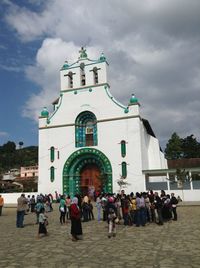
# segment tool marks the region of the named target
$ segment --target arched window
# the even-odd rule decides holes
[[[50,181],[53,182],[55,178],[55,169],[52,165],[50,168]]]
[[[53,162],[55,158],[55,149],[52,145],[50,148],[50,161]]]
[[[97,121],[95,116],[92,112],[86,111],[78,115],[75,122],[75,143],[76,147],[92,146],[96,146],[97,144],[97,125],[96,121]]]
[[[127,177],[127,166],[126,162],[122,162],[122,177],[125,178]]]
[[[68,74],[68,86],[69,88],[73,88],[73,74],[74,73],[70,72]]]
[[[126,156],[126,143],[123,139],[121,142],[121,156],[124,157]]]
[[[83,87],[86,83],[85,72],[85,67],[84,63],[81,63],[80,66],[80,74],[81,84]]]
[[[94,84],[98,84],[98,71],[97,67],[94,67],[93,70],[94,80]]]

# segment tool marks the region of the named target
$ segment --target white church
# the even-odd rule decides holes
[[[110,92],[110,84],[107,76],[108,64],[106,58],[102,53],[97,60],[89,59],[85,49],[81,48],[78,60],[70,65],[66,61],[60,71],[60,95],[53,103],[53,108],[51,113],[44,107],[39,118],[39,165],[38,192],[23,192],[27,195],[50,194],[55,196],[55,192],[72,196],[77,193],[93,195],[94,191],[116,193],[123,189],[126,193],[152,190],[157,191],[164,190],[169,194],[173,192],[181,197],[183,201],[199,201],[200,191],[200,166],[183,166],[183,170],[189,173],[189,179],[182,184],[177,180],[176,173],[177,169],[174,165],[169,167],[160,148],[159,143],[148,121],[141,116],[139,100],[132,94],[126,106],[117,101]],[[20,193],[16,192],[10,193],[2,193],[6,204],[15,204]]]
[[[89,59],[86,49],[82,48],[78,59],[75,63],[69,64],[66,61],[60,71],[60,95],[53,103],[53,112],[49,114],[48,109],[44,108],[39,119],[39,172],[38,193],[53,193],[68,194],[72,196],[79,193],[92,195],[96,191],[115,193],[119,191],[121,180],[126,187],[125,192],[134,192],[147,190],[145,179],[145,170],[159,170],[167,169],[167,162],[163,154],[160,149],[159,143],[152,130],[149,122],[141,117],[140,112],[140,105],[138,99],[132,95],[127,106],[123,105],[114,98],[109,91],[110,87],[107,73],[109,65],[103,52],[98,59],[94,60]]]

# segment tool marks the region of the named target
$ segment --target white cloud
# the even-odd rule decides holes
[[[139,98],[142,106],[142,114],[149,120],[159,137],[164,142],[176,129],[177,133],[189,134],[193,133],[199,137],[199,101],[200,61],[200,0],[162,0],[158,1],[152,0],[126,0],[122,2],[118,0],[87,1],[60,0],[54,1],[50,0],[45,2],[46,3],[41,11],[36,13],[31,10],[10,4],[6,19],[7,23],[15,29],[21,41],[30,42],[41,38],[43,42],[37,53],[35,64],[27,68],[26,76],[41,87],[41,92],[37,95],[32,95],[26,104],[24,114],[32,118],[37,118],[39,109],[49,104],[59,93],[59,70],[66,59],[72,62],[77,59],[78,50],[85,44],[88,49],[88,56],[95,59],[103,50],[110,64],[109,70],[112,94],[126,105],[130,95],[133,91]]]
[[[26,74],[28,78],[37,84],[41,87],[41,92],[35,96],[35,94],[31,95],[24,108],[23,113],[24,116],[38,120],[39,113],[44,106],[49,106],[54,99],[58,97],[60,88],[60,76],[59,71],[63,65],[65,61],[67,55],[68,55],[67,59],[70,62],[75,62],[78,58],[78,52],[81,48],[76,46],[71,42],[65,42],[59,38],[53,39],[49,38],[44,40],[41,47],[38,51],[36,58],[36,62],[34,66],[29,66],[26,70]],[[98,53],[99,49],[95,47],[89,47],[88,50],[90,53],[91,58]]]
[[[0,64],[0,69],[5,70],[11,72],[21,72],[22,70],[22,68],[21,67],[7,66],[4,64]]]

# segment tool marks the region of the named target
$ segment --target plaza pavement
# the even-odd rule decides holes
[[[38,240],[36,237],[38,227],[35,223],[35,214],[30,214],[25,217],[25,228],[20,229],[15,227],[16,215],[16,208],[3,208],[3,214],[0,218],[0,268],[22,267],[31,268],[45,267],[52,268],[73,268],[80,267],[84,268],[131,267],[137,268],[141,267],[146,268],[200,268],[200,206],[184,206],[178,207],[178,222],[171,221],[161,226],[154,224],[150,224],[144,227],[125,227],[122,225],[117,226],[117,237],[109,239],[107,237],[107,226],[105,222],[98,223],[96,220],[81,224],[83,227],[84,237],[82,241],[72,242],[70,235],[70,222],[62,226],[59,223],[59,214],[57,204],[54,204],[54,212],[48,213],[49,219],[49,227],[48,225],[49,236]]]

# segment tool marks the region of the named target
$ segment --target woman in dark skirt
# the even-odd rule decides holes
[[[70,213],[71,225],[71,229],[72,241],[78,241],[76,240],[81,239],[82,233],[81,215],[81,213],[80,209],[78,205],[78,199],[79,198],[75,197],[72,199],[72,203],[70,207]]]

